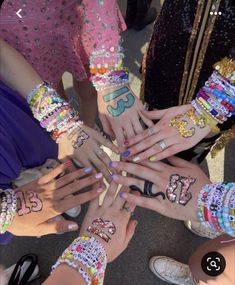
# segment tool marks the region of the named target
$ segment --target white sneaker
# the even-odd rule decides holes
[[[196,284],[193,279],[191,272],[188,265],[175,261],[175,260],[168,257],[162,256],[155,256],[150,259],[149,266],[151,271],[159,278],[164,281],[172,284],[185,285],[194,285]]]
[[[196,235],[200,236],[201,237],[205,237],[210,239],[214,239],[222,234],[218,232],[217,231],[203,225],[200,222],[184,221],[184,224],[188,230],[189,230]]]

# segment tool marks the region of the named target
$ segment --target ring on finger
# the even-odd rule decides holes
[[[167,147],[167,145],[165,141],[163,140],[158,143],[161,150],[162,151],[166,149]]]
[[[124,210],[129,213],[131,217],[134,216],[134,212],[132,211],[131,207],[126,204],[128,203],[125,203],[122,208],[122,210]]]

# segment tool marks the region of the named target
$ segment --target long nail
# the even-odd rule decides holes
[[[109,167],[112,168],[116,168],[118,165],[119,164],[115,161],[111,161],[110,163],[109,161]]]
[[[128,195],[126,192],[120,192],[119,195],[122,199],[127,199]]]
[[[103,174],[101,173],[97,173],[95,176],[96,179],[99,179],[103,177]]]
[[[84,173],[88,173],[92,172],[92,168],[91,167],[87,167],[83,169]]]
[[[129,188],[133,191],[139,192],[140,194],[144,194],[143,193],[140,188],[134,185],[131,185]]]
[[[138,156],[136,157],[134,157],[132,161],[134,162],[138,162],[140,159],[140,157]]]
[[[68,227],[69,232],[70,231],[74,231],[78,230],[78,225],[74,223],[73,224],[69,224]]]
[[[123,158],[127,158],[130,154],[130,152],[131,151],[127,150],[123,152],[122,151],[121,155]]]

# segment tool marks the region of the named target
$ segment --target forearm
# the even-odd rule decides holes
[[[62,285],[66,284],[73,285],[85,285],[85,282],[81,275],[75,270],[67,265],[66,264],[62,264],[64,265],[61,265],[54,271],[52,275],[50,275],[48,279],[42,284],[47,285]]]
[[[8,86],[17,91],[25,98],[31,90],[37,85],[43,81],[33,68],[25,59],[22,55],[4,41],[4,40],[0,39],[0,77]]]

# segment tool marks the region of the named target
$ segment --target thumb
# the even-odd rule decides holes
[[[56,233],[62,233],[76,231],[79,229],[78,224],[72,221],[64,220],[61,220],[57,221],[53,221],[45,222],[41,224],[37,227],[41,235],[44,235]]]
[[[136,227],[138,223],[138,221],[136,220],[131,220],[127,226],[126,236],[125,245],[126,243],[126,247],[130,241],[133,237],[135,232]]]
[[[153,120],[158,120],[162,118],[167,111],[167,109],[162,109],[164,110],[158,110],[148,111],[142,110],[141,113],[147,118]]]

